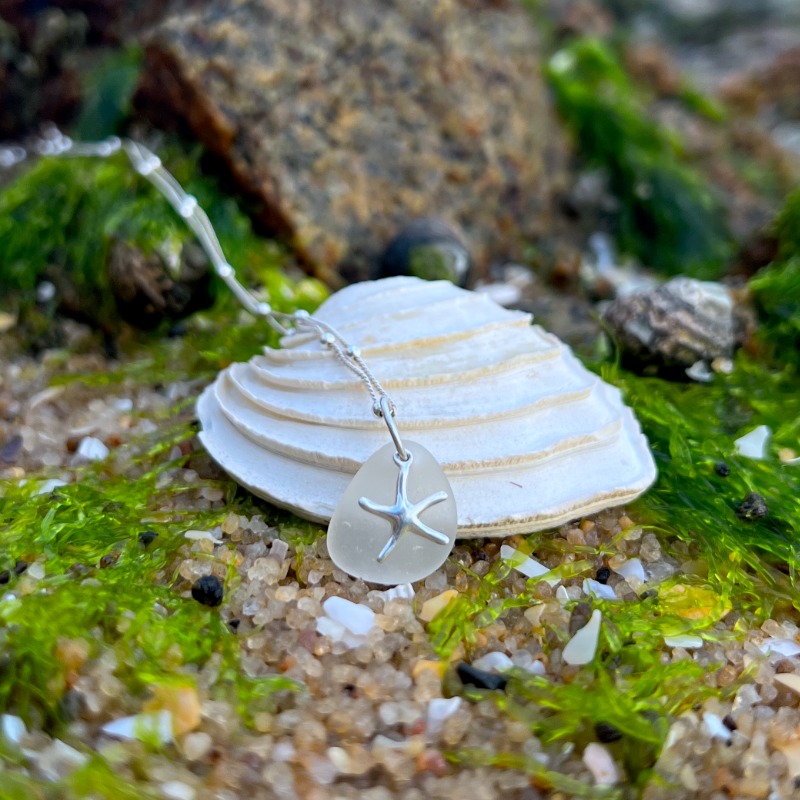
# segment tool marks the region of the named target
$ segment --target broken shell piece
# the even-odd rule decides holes
[[[507,545],[501,545],[500,555],[502,559],[510,561],[515,568],[523,574],[530,578],[537,578],[547,574],[551,571],[548,567]],[[560,584],[560,578],[549,578],[546,582],[553,586]]]
[[[669,636],[665,636],[664,639],[665,643],[668,647],[675,648],[681,647],[687,649],[693,649],[703,647],[703,641],[700,637],[687,634],[681,634],[683,635]]]
[[[620,297],[610,304],[603,316],[615,333],[623,350],[642,361],[659,363],[669,367],[691,368],[698,376],[712,376],[707,364],[718,358],[730,359],[735,345],[733,302],[726,288],[718,283],[698,281],[687,277],[677,277],[654,289],[648,289]],[[707,377],[697,377],[699,381]]]
[[[619,782],[619,772],[613,758],[607,748],[600,744],[592,742],[586,747],[583,754],[583,761],[594,777],[597,786],[605,785],[612,786]]]
[[[594,658],[598,643],[602,614],[600,610],[595,609],[588,623],[576,633],[564,648],[562,655],[564,661],[568,664],[575,666],[580,666],[590,663]]]
[[[736,450],[740,455],[756,460],[764,460],[766,457],[768,445],[772,435],[771,429],[766,425],[761,425],[756,428],[734,442]]]
[[[397,277],[351,285],[326,300],[313,317],[336,328],[349,343],[360,348],[363,359],[398,406],[397,425],[401,435],[426,448],[443,467],[457,503],[459,537],[499,536],[544,529],[636,498],[650,486],[656,475],[653,457],[631,410],[624,405],[619,391],[585,369],[562,342],[532,324],[530,315],[502,308],[486,296],[464,290],[446,281],[427,282],[411,277]],[[264,354],[225,369],[197,402],[204,446],[221,466],[252,492],[307,518],[327,523],[358,469],[389,440],[384,421],[375,417],[364,385],[315,337],[297,335],[283,338],[283,349],[265,349]]]

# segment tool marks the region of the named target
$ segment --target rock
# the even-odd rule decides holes
[[[600,742],[605,743],[611,743],[620,740],[622,737],[622,732],[612,724],[604,722],[598,722],[595,726],[595,732]]]
[[[732,297],[721,284],[678,277],[656,288],[625,295],[614,300],[605,311],[604,318],[615,333],[623,350],[628,357],[642,363],[662,365],[669,368],[691,368],[699,361],[711,362],[716,358],[731,358],[736,343]]]
[[[613,758],[607,749],[603,745],[595,743],[590,743],[585,749],[583,755],[583,762],[593,775],[596,785],[605,785],[612,786],[619,782],[620,778],[619,772]]]
[[[211,607],[215,607],[221,605],[224,596],[224,592],[222,582],[215,576],[209,574],[198,579],[192,586],[192,596],[197,602]]]
[[[749,521],[764,517],[768,514],[768,508],[764,499],[758,493],[752,492],[736,507],[736,514],[741,519]]]
[[[798,694],[800,694],[800,675],[793,673],[781,673],[776,675],[774,680]]]
[[[424,603],[419,613],[419,618],[425,622],[429,622],[433,620],[437,613],[446,607],[452,599],[458,596],[458,591],[450,589],[444,592],[431,598]]]
[[[494,651],[486,654],[473,662],[472,666],[483,671],[500,672],[514,667],[512,660],[504,653],[498,651]]]
[[[201,248],[193,243],[182,246],[176,270],[170,270],[162,257],[155,252],[147,256],[138,248],[122,242],[116,242],[113,246],[108,264],[109,284],[114,295],[120,316],[131,325],[146,330],[152,329],[165,319],[178,320],[196,311],[210,307],[213,301],[210,288],[211,278],[208,262]]]
[[[603,584],[607,584],[611,574],[611,570],[607,567],[602,567],[597,570],[596,579],[598,583]]]
[[[732,732],[717,715],[709,712],[703,712],[703,720],[712,737],[722,738],[725,741],[730,741]]]
[[[157,538],[157,534],[153,530],[148,530],[143,532],[139,533],[138,537],[138,541],[141,546],[146,548]]]
[[[427,726],[426,731],[429,736],[435,736],[442,728],[444,721],[455,714],[463,702],[461,698],[457,697],[447,699],[441,698],[436,698],[429,701],[427,712]]]
[[[716,463],[714,468],[717,475],[721,477],[729,477],[731,472],[730,467],[727,463],[721,461]]]
[[[474,686],[478,688],[492,690],[504,690],[509,678],[504,675],[486,672],[464,662],[460,662],[457,666],[456,670],[462,684]]]
[[[55,782],[64,778],[76,769],[85,765],[90,760],[87,755],[71,747],[59,739],[55,739],[47,748],[30,756],[31,760],[35,766],[36,770],[43,779],[50,782]]]
[[[75,456],[79,459],[87,461],[94,461],[106,459],[110,452],[104,443],[95,437],[87,436],[81,440],[76,451]]]
[[[341,624],[356,636],[367,636],[375,626],[375,613],[367,606],[363,604],[357,604],[337,596],[331,596],[324,602],[323,607],[326,615],[333,620]]]
[[[380,278],[401,275],[410,275],[429,280],[446,279],[461,286],[467,286],[469,282],[471,262],[469,253],[463,241],[452,229],[439,219],[431,218],[423,218],[414,221],[397,235],[389,244],[382,256],[375,277]]]
[[[0,449],[0,460],[7,464],[14,464],[22,451],[23,439],[21,435],[17,434],[10,437],[5,441]]]
[[[413,219],[444,214],[443,221],[467,237],[479,271],[499,257],[516,258],[519,246],[542,232],[551,196],[563,171],[565,151],[540,76],[540,42],[528,13],[516,3],[420,3],[409,0],[331,0],[323,5],[307,0],[211,0],[198,13],[173,15],[157,27],[148,41],[145,72],[135,104],[159,126],[183,126],[224,161],[242,190],[260,203],[259,222],[289,241],[301,260],[319,277],[335,281],[337,267],[349,279],[368,277],[385,245]]]

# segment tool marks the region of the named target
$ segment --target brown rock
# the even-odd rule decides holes
[[[409,221],[420,216],[438,216],[467,238],[480,271],[491,259],[516,257],[520,243],[547,228],[548,201],[562,167],[562,149],[539,69],[539,42],[529,17],[516,3],[391,0],[329,0],[323,4],[305,0],[216,0],[197,13],[171,16],[155,30],[148,44],[145,74],[136,103],[156,124],[183,126],[224,160],[243,192],[259,202],[258,220],[270,230],[286,238],[313,273],[336,284],[336,269],[349,278],[366,277],[383,246]]]
[[[664,49],[655,45],[628,46],[625,53],[625,63],[628,70],[636,79],[651,85],[659,95],[667,97],[675,96],[679,92],[681,85],[681,77],[679,69],[670,54]]]

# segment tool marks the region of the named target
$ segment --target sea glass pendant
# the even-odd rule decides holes
[[[451,486],[442,468],[430,452],[416,442],[403,442],[409,458],[405,461],[400,458],[393,443],[387,444],[366,461],[350,483],[335,510],[328,529],[327,549],[336,566],[356,578],[385,585],[396,585],[421,580],[437,570],[450,555],[457,533],[457,509]]]

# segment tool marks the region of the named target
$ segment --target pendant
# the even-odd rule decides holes
[[[395,585],[422,580],[440,567],[450,554],[457,534],[457,509],[451,486],[441,466],[425,448],[414,442],[404,442],[409,459],[401,460],[393,443],[387,444],[366,461],[350,483],[335,510],[328,529],[327,546],[335,566],[356,578],[385,585]]]

